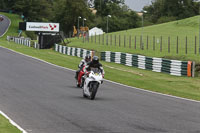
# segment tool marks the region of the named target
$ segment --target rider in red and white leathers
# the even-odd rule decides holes
[[[82,59],[80,62],[78,68],[79,66],[79,70],[76,71],[75,79],[78,80],[78,84],[80,84],[81,80],[80,82],[82,75],[85,73],[79,73],[82,71],[83,67],[84,67],[88,64],[87,63],[91,61],[91,57],[89,54],[85,56],[85,59]]]

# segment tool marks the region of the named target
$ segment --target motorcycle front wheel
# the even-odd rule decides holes
[[[90,99],[93,100],[94,100],[98,89],[98,85],[99,86],[97,82],[94,82],[90,84],[90,88],[91,86],[90,91]]]

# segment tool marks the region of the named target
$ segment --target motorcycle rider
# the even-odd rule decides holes
[[[90,54],[87,54],[84,59],[81,60],[78,66],[79,70],[76,71],[75,79],[77,79],[75,80],[81,79],[77,77],[81,76],[83,75],[79,75],[80,71],[84,68],[83,67],[87,65],[87,63],[91,61],[91,57]]]
[[[91,68],[98,68],[101,72],[103,76],[104,79],[105,70],[104,72],[104,70],[101,63],[100,64],[98,56],[95,56],[93,57],[91,62],[87,63],[86,67],[84,69],[85,74],[88,74],[91,70]]]

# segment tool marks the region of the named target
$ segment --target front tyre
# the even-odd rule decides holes
[[[91,83],[91,93],[90,91],[91,94],[90,99],[93,100],[94,100],[98,89],[98,83]]]

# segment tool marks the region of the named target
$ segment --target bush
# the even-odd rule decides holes
[[[32,39],[30,40],[37,40],[37,34],[36,36],[35,32],[31,31],[25,31],[25,32],[27,36],[28,37]]]

